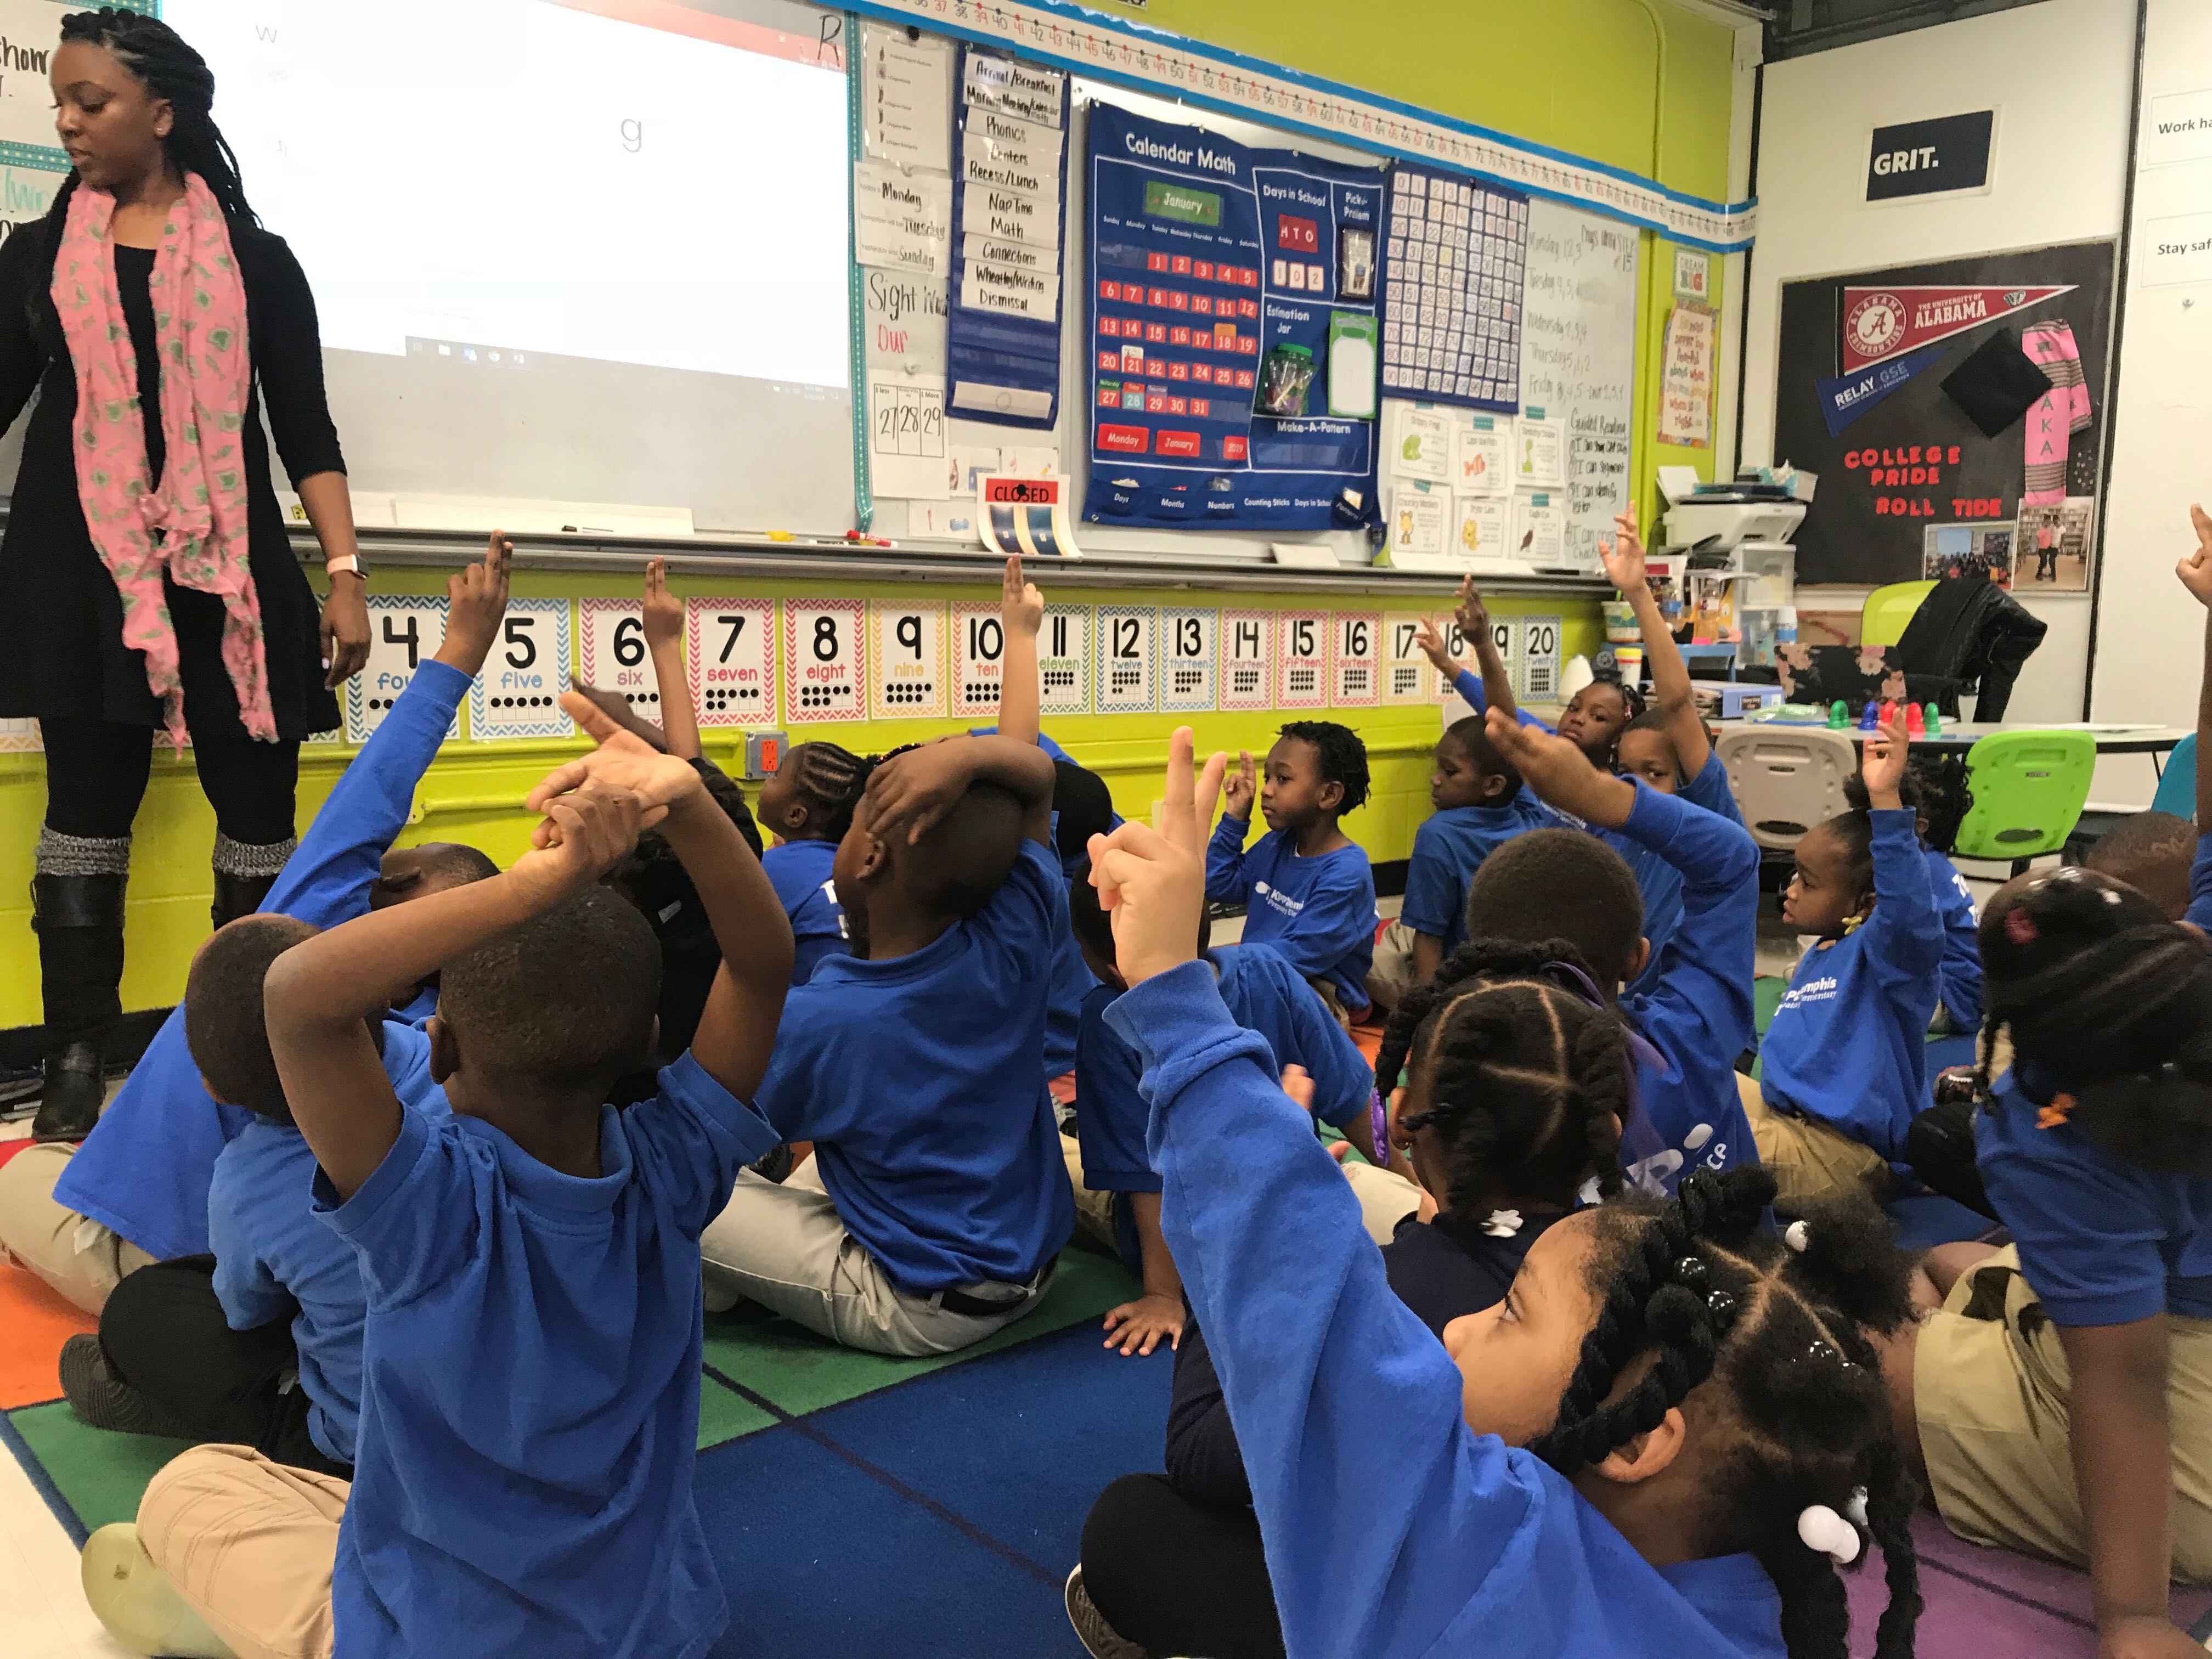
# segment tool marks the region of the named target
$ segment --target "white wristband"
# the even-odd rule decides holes
[[[359,558],[353,555],[343,555],[327,559],[325,565],[326,575],[333,577],[341,574],[353,574],[366,576],[362,570]]]

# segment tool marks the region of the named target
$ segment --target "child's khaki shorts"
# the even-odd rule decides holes
[[[1850,1194],[1882,1197],[1893,1180],[1887,1163],[1872,1148],[1814,1117],[1770,1107],[1758,1082],[1740,1072],[1736,1076],[1740,1097],[1761,1163],[1777,1180],[1777,1202],[1786,1208],[1813,1199]]]
[[[1954,1532],[1974,1542],[2012,1547],[2083,1567],[2087,1563],[2086,1530],[2070,1458],[2069,1368],[2058,1334],[2019,1269],[2017,1251],[2009,1248],[1960,1277],[1941,1310],[1929,1314],[1920,1326],[1914,1368],[1914,1400],[1930,1486],[1942,1517]],[[2212,1320],[2170,1318],[2169,1401],[2174,1489],[2172,1507],[2172,1576],[2183,1583],[2212,1583]]]

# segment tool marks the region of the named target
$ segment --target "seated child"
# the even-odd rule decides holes
[[[1964,1032],[1978,1030],[1982,1017],[1983,975],[1978,938],[1978,925],[1972,889],[1948,856],[1928,843],[1929,817],[1922,805],[1916,769],[1910,764],[1899,781],[1899,799],[1915,814],[1916,836],[1927,868],[1931,898],[1938,913],[1943,933],[1942,957],[1937,970],[1937,1010],[1932,1030]],[[1847,778],[1844,790],[1848,806],[1853,812],[1868,813],[1872,808],[1863,776]]]
[[[1433,977],[1440,963],[1465,939],[1466,890],[1483,860],[1506,840],[1556,822],[1490,743],[1480,717],[1455,721],[1437,744],[1429,792],[1434,812],[1417,830],[1407,870],[1401,916],[1385,929],[1376,947],[1376,964],[1367,981],[1373,1002],[1392,1008],[1409,992]]]
[[[1556,727],[1519,708],[1511,689],[1510,675],[1497,649],[1487,611],[1470,577],[1463,577],[1454,618],[1476,652],[1480,678],[1449,655],[1434,627],[1424,628],[1419,645],[1443,679],[1479,716],[1495,707],[1517,723],[1565,736],[1583,752],[1593,765],[1608,772],[1613,769],[1620,732],[1644,709],[1641,693],[1615,675],[1600,677],[1577,692],[1562,712]]]
[[[720,1637],[728,1613],[692,1498],[702,1358],[698,1235],[741,1166],[776,1139],[744,1098],[760,1080],[789,979],[791,937],[767,878],[690,767],[621,732],[586,699],[570,692],[562,705],[602,748],[556,770],[532,793],[538,848],[502,876],[346,923],[294,946],[267,974],[267,1028],[279,1078],[318,1165],[316,1209],[356,1253],[368,1297],[354,1482],[276,1467],[239,1445],[187,1450],[153,1480],[132,1526],[105,1528],[87,1546],[84,1576],[95,1613],[129,1646],[193,1614],[234,1650],[416,1654],[700,1654]],[[644,918],[599,881],[653,817],[684,860],[724,946],[724,962],[689,1055],[662,1071],[659,1097],[627,1111],[605,1105],[606,1091],[650,1052],[659,956]],[[441,971],[430,1062],[453,1109],[434,1118],[398,1101],[366,1027],[398,989]]]
[[[1989,994],[1974,1138],[1985,1189],[2013,1243],[1971,1264],[1964,1245],[1929,1263],[1942,1307],[1906,1333],[1891,1372],[1901,1438],[1918,1449],[1940,1512],[1953,1530],[1974,1541],[2027,1551],[2089,1569],[2103,1653],[2180,1656],[2197,1648],[2172,1624],[2167,1582],[2212,1583],[2212,967],[2201,940],[2171,922],[2145,895],[2094,871],[2041,869],[2008,883],[1989,902],[1981,930]],[[2011,1072],[1990,1083],[1988,1055],[2000,1032],[2014,1045]]]
[[[1622,996],[1620,1006],[1632,1029],[1638,1107],[1626,1127],[1622,1147],[1631,1183],[1650,1193],[1670,1193],[1692,1167],[1717,1171],[1755,1159],[1751,1132],[1737,1099],[1735,1061],[1753,1043],[1759,851],[1741,825],[1636,781],[1597,772],[1571,744],[1492,715],[1489,734],[1545,803],[1596,827],[1680,872],[1684,917],[1643,991]],[[1633,872],[1607,839],[1565,829],[1536,830],[1510,843],[1485,862],[1468,890],[1469,939],[1532,945],[1563,937],[1592,968],[1600,994],[1612,1000],[1625,985],[1644,979],[1654,953],[1642,933],[1640,892]]]
[[[1771,1167],[1784,1205],[1842,1190],[1885,1191],[1914,1117],[1929,1102],[1924,1037],[1936,1006],[1944,939],[1913,815],[1899,796],[1908,741],[1901,715],[1866,740],[1862,769],[1871,810],[1838,816],[1807,832],[1796,848],[1796,873],[1784,895],[1782,920],[1796,933],[1819,938],[1801,960],[1762,1044],[1762,1080],[1741,1085],[1761,1161]]]
[[[1077,1114],[1071,1176],[1079,1176],[1078,1215],[1143,1283],[1143,1296],[1106,1314],[1107,1345],[1127,1354],[1148,1355],[1162,1338],[1176,1345],[1184,1327],[1181,1284],[1158,1230],[1159,1181],[1149,1168],[1144,1143],[1148,1113],[1137,1085],[1141,1065],[1103,1018],[1122,988],[1115,963],[1112,932],[1089,880],[1087,861],[1068,891],[1071,925],[1097,985],[1085,1002],[1076,1067]],[[1267,945],[1204,951],[1224,1001],[1241,1025],[1262,1036],[1284,1065],[1297,1065],[1314,1078],[1316,1117],[1340,1129],[1371,1163],[1382,1162],[1370,1127],[1375,1077],[1358,1046],[1284,957]]]
[[[1918,1602],[1911,1525],[1917,1495],[1893,1437],[1878,1357],[1861,1329],[1894,1330],[1910,1316],[1904,1270],[1869,1206],[1838,1206],[1788,1243],[1760,1228],[1772,1183],[1755,1170],[1693,1177],[1676,1199],[1603,1205],[1560,1219],[1535,1240],[1499,1307],[1451,1322],[1441,1342],[1393,1295],[1340,1176],[1285,1105],[1264,1043],[1236,1027],[1192,953],[1206,801],[1193,799],[1188,736],[1177,734],[1159,832],[1127,826],[1093,855],[1131,988],[1108,1018],[1144,1054],[1153,1162],[1165,1181],[1162,1223],[1217,1362],[1243,1452],[1286,1652],[1392,1659],[1510,1646],[1526,1655],[1780,1655],[1844,1652],[1849,1617],[1833,1565],[1860,1554],[1856,1492],[1885,1556],[1891,1597],[1874,1649],[1884,1659],[1909,1655]],[[1134,1475],[1110,1487],[1093,1510],[1067,1603],[1092,1652],[1123,1639],[1158,1652],[1202,1650],[1174,1635],[1115,1626],[1127,1586],[1092,1577],[1093,1548],[1109,1534],[1149,1534],[1166,1562],[1213,1519],[1156,1477]],[[1180,1603],[1203,1603],[1211,1585],[1197,1578]]]
[[[77,1306],[97,1315],[120,1277],[150,1261],[205,1254],[210,1249],[206,1198],[216,1161],[225,1145],[255,1121],[251,1112],[210,1100],[186,1047],[181,1009],[163,1024],[82,1146],[33,1147],[0,1168],[0,1247]],[[321,927],[336,925],[372,906],[477,879],[495,868],[479,850],[450,844],[392,848],[412,810],[414,794],[497,633],[505,613],[512,544],[494,532],[483,559],[448,579],[449,614],[443,640],[346,769],[263,902],[261,913],[287,915]]]
[[[837,846],[849,829],[854,810],[878,757],[858,756],[835,744],[813,740],[787,749],[775,772],[763,782],[759,791],[760,819],[780,840],[763,854],[763,862],[785,908],[795,938],[793,985],[806,984],[824,957],[850,954],[848,928],[831,874]]]
[[[1286,723],[1266,759],[1264,780],[1257,779],[1251,755],[1245,751],[1226,791],[1224,816],[1213,834],[1207,858],[1207,897],[1215,902],[1247,903],[1243,943],[1270,943],[1316,987],[1338,1018],[1349,1024],[1370,1006],[1364,981],[1371,964],[1377,915],[1373,876],[1366,854],[1339,830],[1340,818],[1365,804],[1370,789],[1365,747],[1350,729],[1327,720]],[[1247,853],[1245,847],[1255,791],[1270,832]]]
[[[2083,860],[2083,866],[2130,884],[2150,900],[2168,920],[2179,921],[2188,914],[2191,898],[2191,869],[2198,840],[2197,830],[2188,820],[2161,811],[2143,811],[2124,818],[2097,840]]]

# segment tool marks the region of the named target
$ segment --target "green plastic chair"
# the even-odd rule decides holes
[[[2014,875],[2024,870],[2031,859],[2060,851],[2079,820],[2089,793],[2096,758],[2095,738],[2088,732],[2027,730],[1996,732],[1974,742],[1966,757],[1966,783],[1973,803],[1961,823],[1953,851],[1961,857],[2010,861]]]
[[[1875,589],[1866,599],[1863,611],[1860,644],[1871,647],[1889,646],[1899,643],[1913,614],[1936,586],[1934,580],[1897,583]]]

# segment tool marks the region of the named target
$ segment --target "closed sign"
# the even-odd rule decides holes
[[[1988,185],[1996,111],[1984,111],[1875,128],[1871,137],[1865,200],[1875,202],[1982,190]]]

